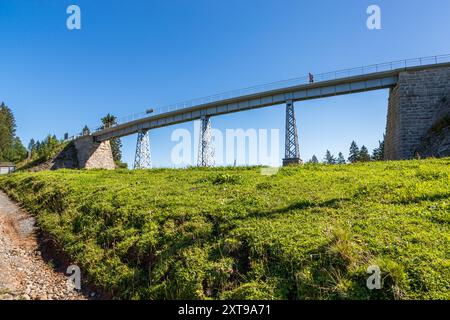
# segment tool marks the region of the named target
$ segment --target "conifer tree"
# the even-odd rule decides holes
[[[30,152],[34,152],[36,147],[36,143],[34,139],[32,138],[29,143],[28,145],[28,149]]]
[[[384,159],[384,151],[385,147],[384,136],[382,141],[379,141],[379,146],[373,150],[372,159],[372,160],[377,161],[383,161]]]
[[[13,146],[16,128],[15,120],[11,110],[2,102],[0,106],[0,161],[8,161],[11,154],[11,150]]]
[[[349,156],[348,161],[351,163],[355,163],[359,161],[360,159],[360,152],[359,148],[356,143],[355,141],[352,141],[349,152]]]
[[[345,164],[346,162],[344,157],[342,153],[343,152],[339,152],[337,160],[337,164]]]
[[[372,159],[371,158],[368,151],[367,147],[365,147],[364,144],[361,148],[359,156],[359,161],[364,162],[368,162]]]
[[[19,137],[16,136],[13,141],[13,144],[11,150],[11,154],[9,158],[9,161],[14,162],[18,162],[24,160],[27,156],[27,150],[23,145]]]
[[[329,150],[327,150],[326,153],[324,160],[324,163],[329,164],[335,164],[336,162],[336,160],[334,156],[333,156]]]
[[[17,162],[23,160],[26,156],[26,150],[23,146],[21,141],[16,135],[16,124],[14,116],[10,108],[2,102],[0,106],[0,161]]]

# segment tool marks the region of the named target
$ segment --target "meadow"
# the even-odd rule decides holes
[[[262,175],[260,167],[234,168],[206,168],[103,171],[69,170],[32,173],[20,172],[0,178],[0,188],[37,218],[39,226],[82,270],[84,281],[95,285],[114,298],[127,299],[450,299],[450,158],[442,159],[363,163],[348,165],[310,165],[281,168],[277,174],[270,176]],[[377,265],[381,269],[382,289],[369,290],[366,285],[367,267]]]

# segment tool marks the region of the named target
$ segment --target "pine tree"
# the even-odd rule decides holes
[[[384,136],[382,141],[379,141],[379,146],[373,150],[372,159],[372,160],[377,161],[383,161],[384,159],[384,151],[385,147]]]
[[[41,159],[46,160],[50,159],[53,155],[54,156],[55,152],[60,144],[60,143],[54,134],[53,136],[49,134],[41,143],[40,141],[36,142],[35,147],[36,152]]]
[[[14,116],[10,108],[8,107],[2,102],[0,106],[0,161],[17,162],[22,160],[26,158],[27,153],[20,139],[16,135],[16,124]]]
[[[36,147],[36,143],[34,139],[32,138],[29,143],[28,145],[28,149],[30,152],[34,152]]]
[[[343,152],[339,152],[337,160],[337,164],[345,164],[346,162],[344,157],[342,153]]]
[[[16,129],[16,125],[14,117],[11,110],[2,102],[0,106],[0,161],[10,161],[9,159],[11,156],[15,135]]]
[[[313,155],[310,161],[310,162],[315,164],[319,163],[319,162],[316,156],[314,155]]]
[[[111,141],[111,145],[113,157],[113,160],[117,163],[121,163],[122,161],[122,144],[121,139],[117,138],[118,139],[112,139]]]
[[[355,141],[352,141],[349,152],[349,156],[348,161],[351,163],[355,163],[359,161],[360,159],[360,152],[359,148],[356,143]]]
[[[11,109],[2,102],[0,106],[0,122],[8,128],[11,139],[15,136],[16,132],[16,124],[15,119],[11,110]]]
[[[113,159],[116,163],[120,163],[122,159],[122,143],[120,138],[110,139],[110,141],[113,157]],[[106,116],[101,119],[101,120],[103,124],[102,129],[111,127],[117,124],[117,119],[114,115],[108,114]]]
[[[19,162],[23,160],[27,157],[27,150],[23,145],[19,137],[15,136],[11,150],[11,156],[9,157],[9,161],[14,162]]]
[[[324,163],[329,164],[335,164],[336,162],[336,160],[334,156],[333,156],[329,150],[327,150],[326,153],[324,160]]]
[[[0,119],[1,123],[0,124],[0,161],[5,161],[5,155],[6,151],[10,148],[11,144],[11,141],[9,137],[9,131],[5,123],[4,124],[1,117]]]
[[[364,162],[368,162],[372,159],[371,158],[369,154],[368,149],[363,145],[361,148],[359,155],[359,161]]]

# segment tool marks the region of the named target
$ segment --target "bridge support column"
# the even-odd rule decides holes
[[[300,155],[297,128],[295,114],[293,101],[288,101],[286,105],[286,117],[285,140],[285,157],[283,160],[283,166],[294,164],[301,164],[302,160],[300,159]]]
[[[445,130],[450,131],[450,125],[447,130],[443,125],[446,119],[450,118],[450,67],[434,68],[436,69],[406,71],[400,72],[397,85],[390,90],[385,141],[385,160],[394,160],[410,159],[418,156],[423,157],[438,157],[450,155],[450,135],[445,135]]]
[[[198,158],[198,167],[209,167],[214,166],[214,152],[212,144],[212,136],[211,123],[210,116],[201,116],[201,124],[199,141]]]
[[[73,141],[76,151],[77,156],[78,168],[83,169],[106,169],[110,170],[115,169],[115,164],[113,158],[110,142],[108,141],[98,142],[94,140],[93,136],[90,135],[79,138]]]
[[[138,133],[135,158],[134,169],[148,169],[152,168],[151,152],[150,145],[150,139],[149,130],[142,130],[138,132]]]

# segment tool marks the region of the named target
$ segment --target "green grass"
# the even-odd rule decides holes
[[[84,278],[118,298],[137,299],[432,299],[450,299],[450,158],[438,160],[387,162],[348,165],[311,165],[283,168],[274,176],[261,175],[260,168],[162,169],[143,171],[68,171],[20,173],[0,178],[0,187],[35,215],[41,228],[46,231],[84,272]],[[367,267],[378,264],[382,272],[383,286],[381,290],[370,290],[366,288]]]

